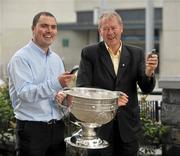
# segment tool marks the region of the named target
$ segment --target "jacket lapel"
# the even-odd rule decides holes
[[[101,42],[100,47],[101,51],[100,49],[100,58],[101,62],[102,62],[109,73],[113,78],[114,79],[116,79],[116,75],[114,69],[112,61],[110,57],[109,53],[106,48],[104,42]]]
[[[118,83],[122,78],[124,74],[124,73],[127,69],[130,59],[130,56],[128,51],[126,47],[123,45],[121,53],[119,66],[117,76],[116,84],[118,84]]]

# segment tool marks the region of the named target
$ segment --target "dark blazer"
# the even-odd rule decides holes
[[[137,90],[137,83],[142,92],[146,93],[150,93],[154,88],[155,84],[155,80],[154,75],[152,78],[148,78],[145,74],[145,64],[144,53],[142,49],[138,47],[123,44],[122,47],[119,66],[118,72],[116,77],[110,56],[105,46],[104,42],[100,42],[97,44],[91,45],[86,47],[82,49],[80,66],[79,68],[77,80],[77,86],[102,88],[114,91],[121,91],[125,93],[129,96],[129,103],[125,106],[119,107],[117,111],[116,118],[118,125],[121,138],[125,142],[129,142],[137,138],[138,134],[141,130],[140,119],[140,111],[138,103]],[[112,135],[113,131],[112,127],[113,121],[101,127],[100,133],[99,135],[103,138],[110,142],[112,141]]]

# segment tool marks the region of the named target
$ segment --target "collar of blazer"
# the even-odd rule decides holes
[[[130,59],[130,55],[128,50],[124,44],[122,42],[122,48],[120,60],[117,76],[116,76],[113,65],[111,58],[108,51],[107,50],[105,45],[104,42],[100,42],[99,46],[100,48],[100,56],[101,54],[100,58],[102,62],[107,69],[110,74],[113,78],[114,79],[116,79],[116,82],[120,80],[122,78],[124,71],[128,68],[126,68],[129,63]]]

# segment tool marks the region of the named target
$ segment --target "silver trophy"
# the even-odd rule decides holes
[[[72,146],[89,149],[99,149],[104,148],[108,146],[108,142],[98,137],[95,131],[95,128],[97,128],[111,121],[114,117],[115,116],[118,105],[117,104],[119,95],[115,92],[110,91],[108,90],[92,88],[91,88],[76,87],[64,92],[67,94],[67,104],[69,105],[71,113],[73,114],[76,119],[75,125],[76,124],[81,127],[81,129],[70,137],[65,138],[65,141]]]

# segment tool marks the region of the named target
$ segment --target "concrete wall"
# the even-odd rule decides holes
[[[163,38],[161,54],[160,63],[160,76],[163,77],[169,76],[170,77],[180,77],[180,33],[180,11],[178,11],[180,7],[180,1],[178,0],[165,0],[163,10]]]
[[[0,78],[2,74],[2,8],[3,8],[1,3],[2,3],[0,0]]]
[[[146,0],[88,0],[90,1],[86,0],[75,0],[75,9],[80,11],[80,10],[84,11],[82,10],[92,10],[92,8],[101,7],[101,8],[110,9],[125,9],[140,8],[144,8],[146,5]],[[158,7],[162,7],[163,0],[153,0],[155,6]]]
[[[96,41],[97,35],[92,31],[87,32],[85,31],[60,31],[58,35],[57,39],[53,45],[52,48],[63,58],[65,65],[66,69],[69,70],[75,65],[78,65],[80,61],[80,56],[82,47],[83,47],[89,43],[93,43]],[[62,45],[63,39],[67,39],[69,42],[69,46],[67,47],[63,47]]]

